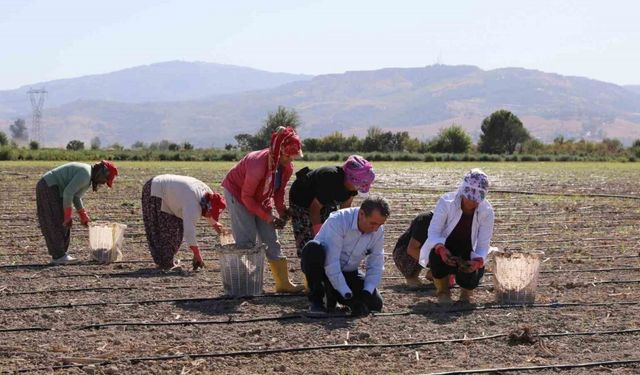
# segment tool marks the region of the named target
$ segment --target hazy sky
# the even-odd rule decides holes
[[[167,0],[109,0],[105,1],[37,0],[0,0],[0,89],[9,89],[37,82],[113,71],[129,67],[171,60],[202,61],[247,66],[270,71],[316,74],[395,67],[418,67],[435,63],[476,65],[484,69],[515,66],[569,75],[579,75],[620,84],[640,84],[640,2],[611,0],[503,1],[481,0],[416,1],[286,0],[225,1]]]

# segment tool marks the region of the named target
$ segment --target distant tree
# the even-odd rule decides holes
[[[101,146],[101,141],[99,137],[97,135],[90,140],[90,146],[91,150],[99,150]]]
[[[636,139],[632,144],[631,148],[640,148],[640,139]]]
[[[467,132],[459,125],[453,125],[443,129],[441,129],[436,137],[431,143],[430,147],[433,152],[450,153],[465,153],[471,148],[472,142],[471,138]]]
[[[84,142],[82,142],[78,140],[72,140],[66,145],[66,149],[69,150],[73,151],[84,150],[85,147]]]
[[[606,153],[611,154],[617,154],[621,153],[624,149],[624,147],[622,143],[618,139],[604,138],[602,141],[602,145],[604,146]]]
[[[32,150],[38,150],[40,147],[40,143],[34,140],[29,143],[29,148]]]
[[[171,142],[168,146],[168,150],[171,151],[178,151],[180,150],[180,146],[178,144]]]
[[[276,112],[269,112],[267,118],[262,126],[255,135],[245,133],[239,134],[234,137],[239,147],[243,150],[257,150],[267,148],[269,145],[272,133],[280,126],[289,127],[296,129],[300,126],[300,119],[295,109],[288,109],[282,106],[278,106]]]
[[[225,149],[225,150],[229,151],[234,149],[235,148],[237,147],[231,144],[227,143],[227,145],[226,143],[224,147]]]
[[[391,132],[384,132],[380,127],[372,126],[367,131],[367,135],[363,141],[362,146],[362,150],[366,152],[372,152],[376,151],[381,152],[390,151],[393,135]]]
[[[173,143],[167,140],[161,140],[158,144],[157,148],[162,151],[166,151],[169,150],[170,146]]]
[[[187,150],[193,150],[194,148],[192,144],[186,141],[184,142],[183,142],[181,146],[183,150],[189,151]]]
[[[521,148],[521,152],[527,154],[537,154],[544,153],[546,147],[544,143],[538,139],[534,138],[531,138],[523,143]]]
[[[135,150],[139,149],[143,149],[147,146],[146,145],[144,142],[140,141],[137,141],[132,144],[131,148]]]
[[[482,134],[481,134],[478,146],[480,152],[494,154],[508,153],[511,154],[516,150],[517,146],[530,138],[529,133],[518,117],[509,111],[505,110],[498,110],[483,120],[481,127]]]
[[[18,142],[21,141],[26,141],[28,138],[28,133],[26,125],[25,120],[18,118],[20,119],[16,119],[12,125],[10,125],[10,130],[12,137],[13,140]]]
[[[124,150],[124,146],[118,143],[113,143],[113,144],[108,147],[108,148],[113,150],[120,151]]]
[[[9,142],[9,140],[6,134],[5,133],[0,131],[0,146],[6,146]]]

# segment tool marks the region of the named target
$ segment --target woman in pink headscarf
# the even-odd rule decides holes
[[[360,156],[352,154],[341,166],[323,167],[312,170],[306,167],[296,173],[296,179],[290,188],[289,199],[293,230],[298,254],[298,256],[306,243],[314,238],[331,212],[335,211],[339,208],[346,208],[351,207],[353,197],[358,194],[367,195],[370,187],[375,178],[372,164]]]
[[[282,253],[276,229],[283,229],[288,217],[284,199],[286,186],[292,174],[294,158],[302,156],[301,140],[292,127],[280,127],[272,134],[269,148],[249,153],[228,172],[222,183],[229,213],[231,217],[231,227],[237,246],[245,248],[252,248],[258,243],[265,243],[267,247],[266,253],[276,286],[276,292],[296,293],[304,288],[293,284],[289,281],[287,259]],[[274,204],[278,216],[273,215]]]

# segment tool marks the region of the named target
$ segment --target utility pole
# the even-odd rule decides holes
[[[43,88],[38,90],[30,89],[27,93],[29,97],[32,107],[32,121],[31,138],[41,144],[41,133],[42,111],[45,98],[47,91]]]

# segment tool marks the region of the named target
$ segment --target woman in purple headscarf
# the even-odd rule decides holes
[[[296,172],[296,178],[291,187],[289,195],[290,211],[298,255],[306,243],[314,238],[331,212],[335,211],[339,208],[346,208],[351,207],[353,197],[358,194],[367,195],[370,187],[375,178],[372,164],[360,156],[351,154],[342,166],[323,167],[312,170],[306,167]]]
[[[433,276],[439,303],[448,304],[452,302],[449,279],[450,275],[454,275],[456,283],[461,287],[460,302],[471,302],[473,291],[478,285],[484,273],[484,263],[489,252],[494,223],[494,212],[490,203],[485,199],[489,186],[489,181],[487,175],[479,169],[473,169],[466,174],[461,182],[457,191],[449,192],[441,196],[436,205],[428,227],[427,237],[420,249],[418,260],[420,265],[424,267],[429,266]]]

